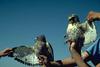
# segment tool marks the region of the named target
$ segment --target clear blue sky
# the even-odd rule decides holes
[[[41,34],[45,34],[45,37],[46,35],[48,41],[51,43],[54,50],[55,57],[56,61],[58,59],[64,59],[66,57],[70,56],[69,52],[66,45],[64,43],[64,39],[63,37],[65,33],[65,29],[67,24],[67,17],[74,13],[79,15],[80,19],[82,22],[85,21],[87,15],[90,10],[91,12],[91,10],[100,12],[100,4],[99,6],[100,1],[98,0],[63,0],[0,0],[0,50],[3,50],[5,48],[11,48],[16,46],[25,45],[29,45],[29,46],[33,45],[34,41],[34,39],[37,35]],[[0,67],[29,67],[15,61],[11,58],[5,57],[0,59]],[[97,27],[98,33],[100,32],[99,27],[100,23],[96,23]],[[98,35],[100,35],[99,33]]]

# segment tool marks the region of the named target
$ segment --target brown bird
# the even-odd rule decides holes
[[[97,36],[96,29],[94,24],[92,20],[91,22],[87,20],[83,23],[80,23],[79,17],[77,15],[73,14],[72,13],[72,17],[71,15],[68,19],[68,25],[66,31],[65,39],[66,37],[67,41],[66,42],[70,40],[73,41],[73,40],[76,41],[80,41],[80,37],[82,40],[81,39],[81,43],[83,39],[83,44],[85,44],[85,45],[90,43],[94,41],[95,41],[95,40]]]

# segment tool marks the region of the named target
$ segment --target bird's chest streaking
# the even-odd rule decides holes
[[[45,56],[45,58],[46,56],[48,61],[53,61],[54,59],[54,58],[53,54],[54,56],[52,46],[51,47],[49,43],[48,45],[48,42],[37,41],[34,46],[34,48],[35,52],[38,57],[41,55]]]
[[[79,24],[78,23],[74,24],[69,23],[66,31],[67,35],[67,39],[72,41],[76,41],[77,39],[83,35],[83,33],[81,29],[79,28]]]
[[[34,46],[36,54],[39,55],[46,55],[48,50],[46,46],[46,43],[41,41],[37,41]]]
[[[89,45],[89,43],[91,43],[95,41],[97,36],[97,34],[95,26],[93,22],[92,21],[91,26],[88,21],[83,22],[85,23],[77,24],[79,23],[73,24],[69,23],[66,30],[67,36],[68,41],[69,40],[73,40],[71,41],[75,40],[74,41],[81,37],[85,38],[84,39],[84,45]],[[80,41],[79,39],[78,41]]]

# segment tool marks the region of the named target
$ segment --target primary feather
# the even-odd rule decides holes
[[[13,52],[7,56],[12,57],[19,62],[23,63],[24,64],[34,66],[35,65],[39,65],[39,64],[38,60],[39,61],[38,57],[37,57],[35,52],[34,51],[33,47],[23,46],[21,46],[13,48]]]

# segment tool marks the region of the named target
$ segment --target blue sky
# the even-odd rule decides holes
[[[71,15],[73,13],[79,15],[81,21],[84,22],[89,11],[93,10],[94,11],[100,12],[100,4],[99,6],[100,1],[98,0],[79,0],[75,1],[77,0],[0,0],[0,50],[3,50],[5,48],[11,48],[16,46],[25,45],[29,45],[29,46],[33,45],[34,41],[34,39],[37,35],[44,34],[47,38],[47,40],[51,43],[54,50],[55,58],[55,60],[59,59],[63,59],[69,56],[70,56],[69,52],[67,48],[66,44],[64,44],[64,40],[63,36],[64,36],[67,23],[67,17]],[[29,67],[27,66],[26,66],[13,60],[12,58],[5,57],[0,59],[0,67]],[[98,33],[100,32],[98,29],[100,29],[99,26],[100,23],[98,21],[96,24],[97,28],[97,33]],[[98,34],[98,36],[100,35],[100,34]]]

